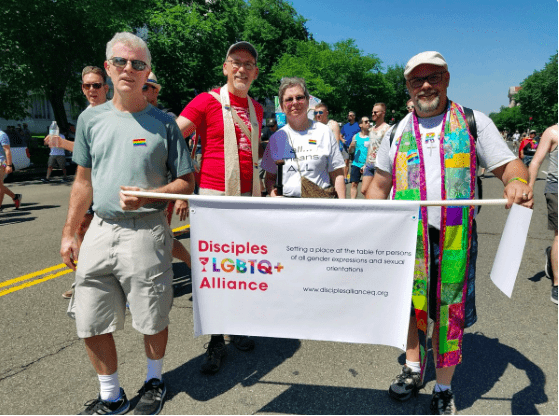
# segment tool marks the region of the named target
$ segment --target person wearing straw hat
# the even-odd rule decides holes
[[[370,199],[386,199],[390,195],[392,199],[417,200],[473,199],[477,198],[476,179],[477,161],[505,184],[504,194],[509,209],[514,202],[531,208],[533,204],[533,193],[527,182],[528,172],[522,162],[510,151],[493,122],[481,112],[473,111],[475,125],[469,126],[463,107],[447,98],[447,90],[450,80],[447,62],[439,52],[427,51],[411,57],[405,68],[404,77],[415,108],[397,126],[391,141],[392,129],[387,132],[377,153],[377,171],[366,195]],[[433,353],[436,366],[436,382],[430,406],[433,414],[454,414],[456,410],[451,384],[455,368],[462,360],[463,330],[476,322],[475,299],[475,268],[477,253],[476,210],[472,207],[455,206],[451,207],[422,207],[419,221],[413,290],[413,305],[409,328],[405,364],[401,372],[390,384],[389,393],[392,398],[402,401],[408,400],[422,387],[427,357],[428,318],[434,321],[433,340]],[[472,132],[473,127],[477,133],[477,140]]]
[[[185,138],[195,130],[201,139],[202,151],[199,181],[199,195],[232,196],[246,196],[261,197],[260,181],[257,168],[259,154],[261,129],[263,117],[263,108],[258,102],[248,96],[249,89],[258,76],[259,70],[257,65],[258,53],[252,44],[243,41],[231,45],[226,54],[222,69],[227,82],[224,86],[196,96],[183,110],[176,120]],[[201,367],[201,373],[214,374],[218,372],[227,353],[224,336],[220,334],[214,334],[207,346],[206,359]],[[239,351],[249,351],[255,348],[254,340],[244,335],[230,335],[231,342]]]

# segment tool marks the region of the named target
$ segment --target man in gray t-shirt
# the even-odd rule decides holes
[[[171,253],[172,234],[163,212],[166,203],[159,200],[124,195],[121,191],[146,189],[152,192],[179,194],[192,193],[194,187],[193,166],[180,130],[173,118],[148,104],[141,92],[151,68],[151,57],[145,41],[129,33],[117,33],[107,45],[105,68],[114,85],[114,97],[112,101],[86,110],[79,116],[74,147],[73,159],[78,165],[70,199],[68,214],[62,235],[61,254],[66,265],[76,271],[76,283],[73,302],[78,336],[84,339],[87,353],[100,381],[100,396],[86,405],[85,414],[123,414],[129,409],[130,404],[118,380],[116,349],[112,334],[116,329],[123,329],[126,307],[128,302],[134,328],[143,334],[147,361],[147,375],[135,410],[135,414],[157,414],[161,409],[166,390],[162,377],[162,368],[168,336],[169,313],[173,302]],[[95,216],[82,244],[79,248],[74,234],[93,199]]]

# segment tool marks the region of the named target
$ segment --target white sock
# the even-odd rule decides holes
[[[162,380],[162,374],[163,358],[162,358],[158,360],[152,360],[148,358],[147,359],[147,371],[146,382],[152,379],[153,378],[160,380]]]
[[[418,362],[410,361],[406,359],[406,366],[412,370],[412,372],[420,372],[421,370],[420,362]]]
[[[109,375],[97,375],[100,383],[100,396],[101,400],[114,402],[119,399],[120,395],[120,386],[118,376],[118,372],[113,373],[115,374]]]
[[[451,386],[449,385],[444,385],[437,383],[436,384],[434,390],[436,392],[441,392],[446,391],[451,389]]]

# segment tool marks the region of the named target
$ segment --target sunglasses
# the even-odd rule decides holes
[[[302,101],[306,100],[306,97],[303,95],[299,95],[295,97],[291,97],[284,99],[284,103],[291,103],[295,101]]]
[[[320,110],[318,111],[314,111],[314,115],[317,116],[315,115],[320,115],[324,114],[324,111]]]
[[[384,112],[382,111],[373,111],[372,114],[374,115],[379,114]]]
[[[119,57],[115,57],[108,60],[116,67],[122,68],[126,67],[127,63],[130,62],[133,69],[137,71],[142,71],[147,67],[147,63],[144,62],[140,60],[128,60],[124,58]]]
[[[410,110],[414,109],[414,106],[408,106],[407,109]]]
[[[99,90],[105,84],[101,83],[82,83],[82,88],[86,90],[90,90],[92,88],[96,90]]]
[[[156,87],[150,84],[144,84],[143,88],[142,86],[142,91],[147,91],[150,87],[154,89],[154,90],[158,89]]]
[[[419,77],[408,80],[410,86],[415,89],[418,88],[422,87],[424,84],[426,80],[431,86],[439,84],[441,82],[446,71],[443,72],[438,72],[431,74],[426,77]]]

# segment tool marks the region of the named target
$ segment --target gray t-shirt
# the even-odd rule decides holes
[[[101,218],[108,219],[134,218],[153,212],[162,211],[165,207],[166,201],[147,204],[136,211],[122,211],[119,200],[120,186],[135,186],[148,190],[163,186],[169,182],[169,173],[172,180],[194,171],[193,165],[184,140],[174,119],[149,104],[144,110],[134,113],[120,112],[110,101],[100,105],[86,109],[78,118],[73,157],[73,161],[80,166],[92,169],[93,209]]]
[[[441,166],[439,150],[440,135],[444,113],[431,118],[418,118],[420,133],[422,137],[423,155],[425,162],[427,197],[428,200],[441,200]],[[476,150],[480,167],[491,171],[516,159],[515,156],[504,141],[492,120],[484,114],[474,110],[474,114],[478,136]],[[389,137],[392,129],[388,130],[377,153],[377,168],[391,174],[396,151],[396,140],[401,134],[411,115],[411,112],[399,123],[391,147]],[[428,220],[430,225],[438,229],[440,225],[440,207],[428,207]],[[479,193],[476,187],[476,198]]]

